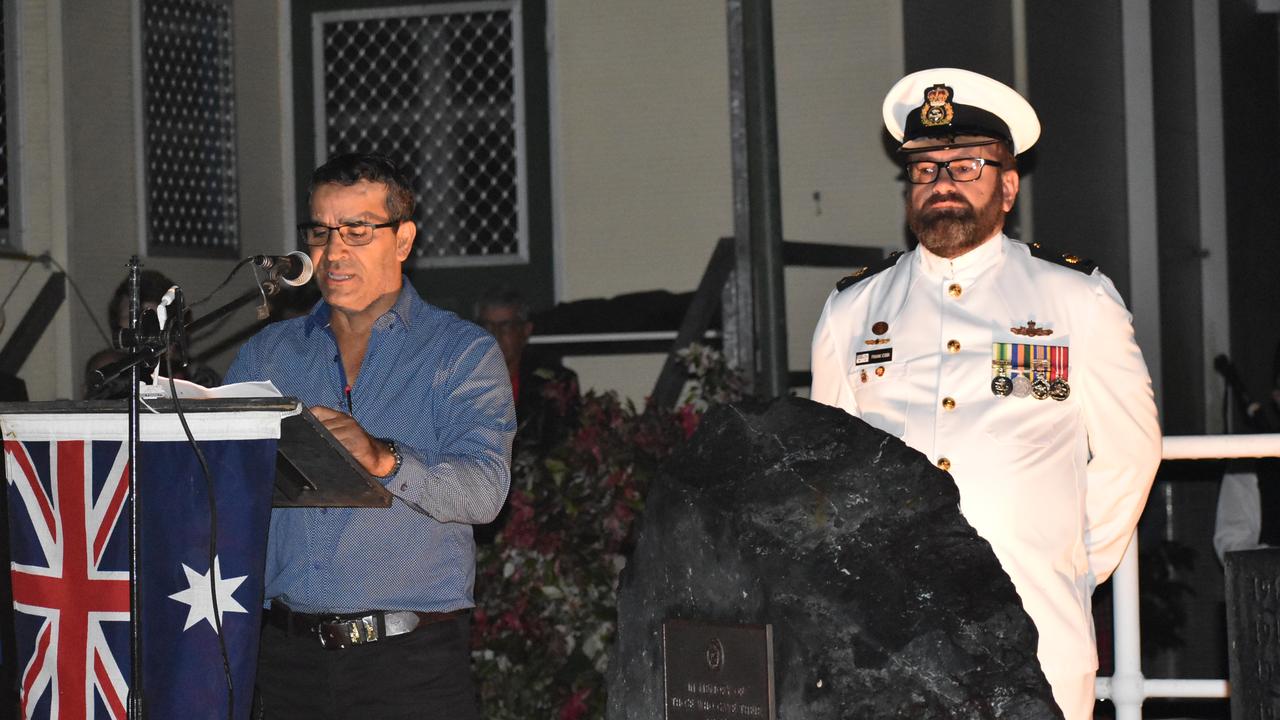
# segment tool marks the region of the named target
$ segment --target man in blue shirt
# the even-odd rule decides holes
[[[312,174],[310,219],[298,228],[308,246],[322,299],[307,316],[272,324],[243,346],[225,381],[270,380],[286,395],[299,397],[369,473],[381,479],[395,498],[390,509],[276,509],[272,515],[266,566],[267,611],[259,663],[258,692],[267,718],[478,718],[470,676],[469,622],[475,567],[472,525],[492,521],[506,497],[515,414],[502,352],[486,331],[424,302],[400,272],[415,239],[412,190],[392,162],[376,155],[335,156]]]

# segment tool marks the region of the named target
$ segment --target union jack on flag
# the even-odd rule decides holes
[[[129,503],[127,444],[117,441],[62,440],[38,442],[5,441],[12,544],[12,580],[20,678],[21,715],[76,720],[92,717],[125,718],[129,661],[129,567],[126,517]]]
[[[234,718],[249,717],[263,592],[262,576],[280,412],[205,412],[193,413],[188,422],[212,470],[218,505],[217,547],[212,558],[208,484],[184,433],[172,414],[144,415],[137,467],[143,500],[140,533],[141,668],[146,686],[145,708],[150,718],[227,718],[229,698],[234,700]],[[34,412],[1,414],[9,506],[12,588],[22,717],[56,720],[125,719],[131,673],[128,515],[131,507],[126,417],[122,414]],[[225,645],[236,692],[232,698],[220,653]]]

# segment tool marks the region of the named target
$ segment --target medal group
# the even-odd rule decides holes
[[[1065,346],[996,342],[992,346],[992,374],[991,391],[995,396],[1024,398],[1028,396],[1041,400],[1051,397],[1058,401],[1065,401],[1071,393],[1068,378],[1069,347]]]

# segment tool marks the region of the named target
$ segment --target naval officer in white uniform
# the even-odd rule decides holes
[[[992,79],[964,70],[943,68],[912,73],[892,87],[882,107],[887,129],[898,140],[908,186],[906,216],[919,247],[841,281],[823,309],[812,344],[813,400],[839,407],[904,440],[952,475],[960,492],[962,514],[991,545],[1039,632],[1038,657],[1067,720],[1092,718],[1097,659],[1090,608],[1092,592],[1117,566],[1142,510],[1161,456],[1160,432],[1150,381],[1127,310],[1111,281],[1089,263],[1071,255],[1053,256],[1003,235],[1004,220],[1020,189],[1015,157],[1035,143],[1041,129],[1034,110],[1016,91]]]

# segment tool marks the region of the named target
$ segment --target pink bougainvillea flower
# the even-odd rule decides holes
[[[587,713],[588,709],[585,701],[590,694],[590,688],[582,688],[571,695],[561,707],[559,715],[560,720],[579,720]]]

